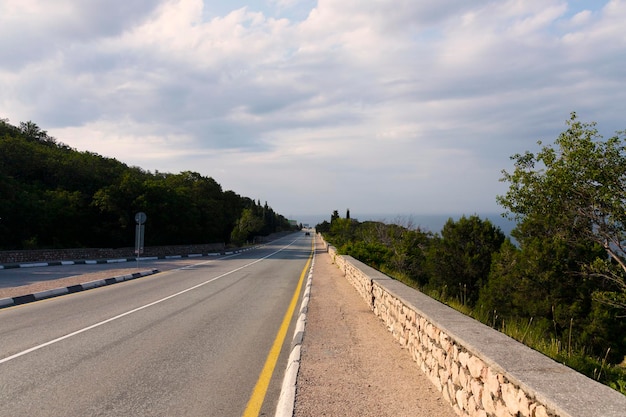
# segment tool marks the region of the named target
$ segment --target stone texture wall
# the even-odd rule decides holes
[[[12,264],[65,261],[84,260],[95,260],[112,259],[135,258],[135,248],[131,247],[124,248],[87,248],[65,249],[23,250],[18,250],[0,251],[0,265],[5,264],[11,265]],[[226,251],[226,243],[212,243],[210,244],[175,245],[165,246],[153,246],[145,247],[141,257],[160,257],[185,255],[194,254],[205,254]],[[266,243],[293,233],[293,231],[283,231],[274,233],[267,236],[258,236],[254,238],[254,244]]]
[[[556,416],[607,417],[626,417],[626,396],[592,380],[556,362],[497,331],[474,320],[381,273],[351,257],[338,255],[334,247],[329,246],[328,251],[335,262],[371,309],[385,324],[393,336],[412,356],[416,363],[447,400],[451,403],[460,416],[483,417],[552,417]]]
[[[76,249],[25,250],[4,251],[0,251],[0,264],[10,264],[36,262],[46,262],[72,260],[89,260],[131,258],[135,257],[134,248],[78,248]],[[162,256],[170,256],[190,254],[202,254],[224,250],[224,243],[217,243],[215,244],[162,246],[145,247],[144,252],[141,256],[145,257]]]

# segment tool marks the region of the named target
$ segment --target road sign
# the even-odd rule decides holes
[[[145,213],[143,212],[137,212],[135,216],[135,220],[137,223],[138,224],[144,224],[146,221],[147,217]]]
[[[146,222],[147,218],[146,214],[143,212],[139,212],[135,214],[135,219],[137,223],[136,227],[135,244],[135,252],[138,257],[144,252],[144,243],[145,227],[144,223]]]

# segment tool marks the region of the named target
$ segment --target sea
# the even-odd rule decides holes
[[[498,227],[506,236],[510,236],[510,233],[516,225],[516,223],[504,217],[499,213],[488,213],[482,214],[478,213],[468,214],[390,214],[378,213],[362,214],[355,212],[351,212],[350,217],[359,221],[380,221],[384,223],[397,224],[405,226],[410,225],[414,228],[418,227],[423,230],[439,234],[448,220],[458,221],[462,216],[469,217],[476,214],[481,220],[488,220],[494,225]],[[306,215],[296,220],[305,226],[314,227],[325,220],[330,222],[330,215]],[[340,213],[340,217],[345,217],[345,213]]]

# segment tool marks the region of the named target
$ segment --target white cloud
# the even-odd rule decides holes
[[[112,8],[108,2],[46,2],[7,0],[0,5],[0,90],[0,116],[15,122],[32,120],[63,142],[152,170],[177,172],[190,169],[215,178],[223,187],[267,202],[283,214],[314,213],[345,207],[364,212],[420,213],[497,211],[495,196],[503,191],[499,170],[509,167],[509,155],[533,148],[537,139],[551,141],[563,129],[570,110],[607,128],[607,135],[624,128],[618,104],[626,98],[623,92],[626,1],[588,2],[557,0],[497,0],[424,2],[379,0],[373,1],[288,0],[219,2],[195,0],[128,0],[123,8]]]

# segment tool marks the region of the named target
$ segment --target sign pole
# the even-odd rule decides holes
[[[140,255],[144,253],[144,243],[145,227],[144,223],[146,222],[147,217],[144,212],[138,212],[135,216],[136,225],[135,242],[135,248],[137,268],[139,268],[139,259]]]

